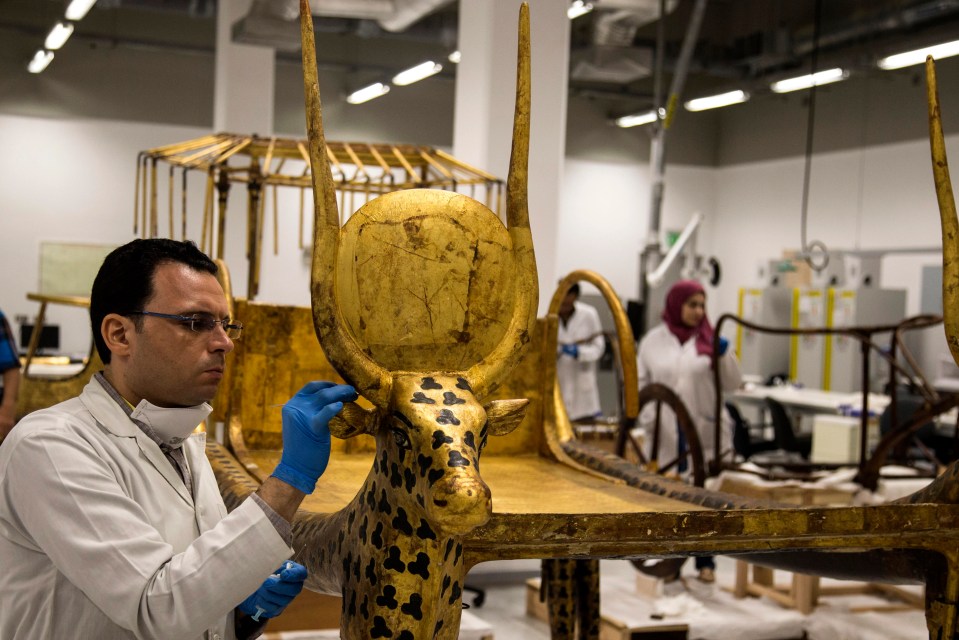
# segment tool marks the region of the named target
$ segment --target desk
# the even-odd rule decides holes
[[[788,385],[781,386],[759,386],[738,390],[729,396],[730,401],[761,405],[767,397],[778,401],[789,409],[806,413],[840,413],[840,407],[847,406],[854,410],[862,409],[862,393],[837,392],[815,389],[798,388]],[[891,402],[888,395],[870,393],[868,397],[868,408],[876,414],[880,413]]]

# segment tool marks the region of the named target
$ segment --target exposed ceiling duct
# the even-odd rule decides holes
[[[571,57],[570,79],[575,81],[620,84],[628,84],[651,75],[652,69],[652,51],[632,46],[639,28],[659,19],[661,0],[598,0],[594,4],[595,17],[593,22],[592,43],[587,49],[575,52]],[[666,14],[671,13],[676,7],[678,0],[668,0],[665,4]]]
[[[401,33],[431,13],[449,4],[453,0],[313,0],[310,5],[314,17],[349,19],[375,22],[377,26],[388,33]],[[240,43],[271,46],[281,51],[294,51],[300,48],[300,40],[298,20],[299,0],[253,0],[250,11],[233,26],[233,39]]]

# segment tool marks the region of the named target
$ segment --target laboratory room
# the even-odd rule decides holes
[[[959,637],[959,227],[947,162],[959,156],[959,3],[917,0],[0,0],[0,568],[0,640],[168,638],[184,639],[699,640],[945,640]]]

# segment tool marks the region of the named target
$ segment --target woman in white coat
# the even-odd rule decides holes
[[[697,431],[706,463],[715,456],[715,433],[714,420],[715,392],[710,365],[713,347],[713,330],[706,316],[704,289],[697,281],[683,280],[675,284],[668,292],[662,318],[664,322],[648,332],[640,342],[637,359],[640,390],[650,383],[660,383],[672,389],[687,408]],[[660,418],[659,460],[673,460],[685,443],[672,411],[663,406]],[[720,379],[723,392],[735,390],[741,383],[742,377],[736,357],[728,351],[728,341],[721,337],[719,348]],[[721,449],[723,457],[732,455],[732,421],[727,411],[722,410]],[[700,571],[700,579],[710,582],[714,579],[712,558],[697,557],[697,567]],[[650,430],[655,420],[655,408],[648,405],[640,415],[640,425],[646,427],[648,452]]]

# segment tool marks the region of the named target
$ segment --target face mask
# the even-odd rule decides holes
[[[133,419],[138,420],[150,426],[167,445],[174,447],[179,446],[211,412],[212,408],[209,404],[205,403],[191,407],[179,408],[165,408],[156,406],[143,399],[129,416]]]

